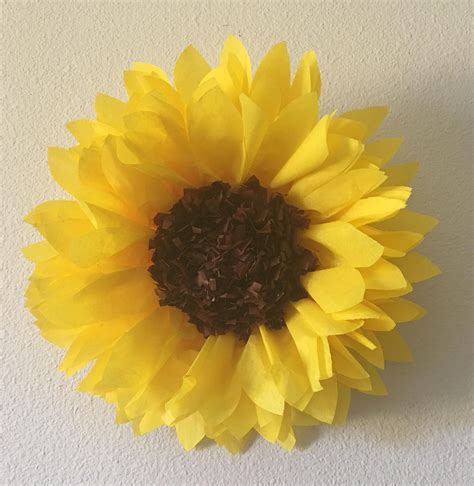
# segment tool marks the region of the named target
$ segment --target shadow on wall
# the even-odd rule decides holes
[[[421,161],[420,170],[413,183],[414,191],[410,208],[437,217],[441,222],[427,237],[419,250],[440,266],[443,273],[432,280],[417,284],[411,298],[425,307],[429,313],[422,320],[400,325],[399,329],[409,344],[414,356],[414,363],[388,363],[382,375],[389,392],[389,397],[375,397],[354,391],[348,422],[354,425],[374,416],[374,426],[364,432],[371,434],[376,430],[377,439],[390,444],[413,440],[411,436],[420,420],[426,422],[435,409],[444,411],[442,423],[433,421],[430,429],[465,426],[452,419],[453,404],[469,406],[471,402],[473,349],[473,315],[472,244],[473,238],[471,210],[472,202],[470,183],[472,179],[472,147],[465,141],[470,139],[471,122],[468,110],[455,109],[467,103],[464,87],[470,84],[459,77],[452,79],[443,76],[443,83],[450,83],[451,92],[456,93],[457,100],[440,100],[439,94],[447,89],[433,83],[426,86],[426,90],[413,99],[409,97],[391,108],[391,115],[384,126],[391,134],[404,136],[411,161],[413,153]],[[303,449],[318,440],[319,436],[332,433],[329,426],[312,428],[299,428],[298,442]],[[400,416],[400,428],[406,430],[405,434],[384,427],[382,417],[387,414]],[[398,157],[397,161],[409,160]],[[398,117],[395,124],[391,119]]]

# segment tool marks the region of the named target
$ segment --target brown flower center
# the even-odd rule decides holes
[[[271,329],[279,329],[285,325],[283,313],[286,302],[304,298],[307,294],[300,283],[300,275],[316,269],[317,261],[310,251],[298,246],[295,241],[295,230],[308,227],[308,219],[302,211],[286,203],[281,194],[272,194],[260,185],[257,178],[253,177],[237,189],[232,189],[228,184],[221,182],[197,189],[186,189],[183,196],[167,214],[161,213],[156,215],[157,232],[149,244],[154,251],[149,272],[156,283],[161,305],[175,306],[187,313],[190,321],[206,336],[226,333],[232,331],[244,340],[248,339],[253,325],[262,323]]]

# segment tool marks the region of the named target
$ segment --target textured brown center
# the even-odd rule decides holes
[[[287,204],[281,194],[272,194],[260,185],[257,178],[253,177],[237,189],[232,189],[228,184],[221,182],[197,189],[186,189],[183,196],[167,214],[160,213],[155,216],[157,231],[149,246],[154,250],[149,271],[156,284],[161,305],[175,306],[187,313],[190,321],[206,336],[226,333],[232,331],[244,340],[248,339],[253,325],[262,323],[271,329],[279,329],[285,325],[283,314],[285,303],[306,297],[306,293],[300,283],[300,275],[316,269],[317,262],[312,253],[296,244],[295,230],[308,227],[308,220],[303,211]]]

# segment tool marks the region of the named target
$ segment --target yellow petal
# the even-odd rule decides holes
[[[307,375],[313,392],[321,389],[320,380],[323,378],[329,378],[332,374],[332,370],[330,353],[325,357],[325,348],[322,343],[317,341],[324,340],[327,342],[327,338],[318,338],[313,329],[308,325],[301,314],[294,312],[289,312],[286,318],[286,324],[298,350],[300,357],[306,368]]]
[[[129,247],[133,244],[142,241],[148,242],[152,234],[151,230],[134,226],[128,223],[127,220],[123,219],[123,226],[108,227],[100,228],[78,237],[70,242],[67,256],[77,265],[81,267],[87,267],[113,256]]]
[[[44,303],[39,308],[42,314],[49,320],[62,327],[74,327],[112,319],[116,317],[151,311],[158,305],[153,282],[146,269],[139,268],[121,271],[110,274],[99,276],[89,285],[76,294],[62,299],[55,299]]]
[[[252,83],[252,88],[249,95],[250,99],[260,108],[265,115],[268,121],[270,122],[274,121],[280,111],[282,102],[281,97],[281,93],[279,89],[277,81],[264,75],[257,84]]]
[[[413,288],[408,281],[406,287],[400,289],[390,290],[367,289],[365,296],[367,300],[372,301],[385,300],[390,298],[402,296],[407,294],[413,291]]]
[[[285,408],[285,412],[282,421],[279,433],[277,442],[280,446],[289,451],[292,450],[296,443],[296,438],[292,426],[292,420],[293,416],[291,408],[288,404]]]
[[[356,379],[350,378],[343,375],[338,375],[338,382],[352,389],[367,393],[372,389],[372,384],[371,386],[370,378]]]
[[[159,67],[155,65],[149,63],[137,62],[132,62],[132,68],[134,71],[138,71],[142,72],[146,74],[154,75],[166,81],[168,80],[167,77],[166,73]]]
[[[241,93],[236,88],[230,74],[226,68],[221,66],[218,66],[207,73],[205,77],[202,80],[198,89],[194,93],[192,98],[195,102],[208,91],[209,91],[211,86],[220,88],[221,90],[238,109],[239,105],[238,100]]]
[[[29,260],[35,263],[39,263],[50,259],[58,255],[58,253],[51,244],[46,241],[42,241],[27,246],[27,247],[22,248],[22,252],[25,257]]]
[[[309,51],[304,53],[290,88],[290,100],[295,99],[300,96],[315,91],[319,97],[321,89],[321,80],[316,55],[314,51]]]
[[[158,309],[133,327],[121,337],[114,345],[107,365],[104,370],[101,385],[106,390],[117,388],[135,387],[150,380],[153,376],[162,351],[166,349],[167,342],[175,339],[175,335],[170,331],[169,314],[166,310]]]
[[[382,258],[370,267],[360,269],[360,273],[365,283],[365,287],[368,289],[389,290],[405,288],[407,284],[403,274],[397,266]]]
[[[122,195],[127,201],[130,208],[134,208],[134,213],[138,215],[136,218],[140,217],[142,224],[149,225],[156,213],[166,211],[170,208],[177,198],[171,191],[165,182],[155,177],[142,173],[133,166],[124,164],[120,161],[118,153],[118,147],[116,143],[116,139],[109,138],[105,143],[102,158],[103,167],[106,172],[107,180],[117,193]]]
[[[230,454],[235,454],[239,452],[244,447],[246,442],[245,440],[241,440],[233,436],[229,432],[225,432],[213,438],[217,444],[224,446]]]
[[[326,159],[329,153],[326,140],[330,116],[325,116],[318,122],[296,150],[281,168],[270,183],[270,187],[275,188],[280,187],[296,179],[304,176],[316,170]]]
[[[193,93],[203,78],[210,70],[208,63],[194,47],[190,45],[181,53],[176,63],[174,71],[174,77],[175,85],[185,101],[188,102],[191,98]]]
[[[341,424],[346,420],[349,409],[351,398],[351,392],[350,388],[338,382],[338,398],[335,416],[334,417],[333,424]]]
[[[370,196],[378,197],[382,197],[386,198],[399,200],[405,202],[408,200],[411,194],[412,190],[410,187],[404,186],[387,186],[383,185],[385,186],[380,187],[372,192]]]
[[[110,134],[119,134],[119,131],[111,126],[100,122],[96,120],[91,120],[82,119],[78,120],[74,120],[66,124],[66,127],[79,143],[83,147],[89,147],[100,146],[104,139]]]
[[[329,424],[333,423],[336,412],[338,397],[338,384],[335,377],[322,382],[323,389],[315,393],[305,409],[305,412],[318,420]]]
[[[255,426],[255,430],[263,437],[269,442],[274,443],[277,441],[281,428],[282,423],[283,415],[271,414],[265,414],[271,416],[271,420],[266,420],[265,426],[259,423]],[[257,417],[259,413],[259,409],[257,407]]]
[[[347,347],[352,349],[365,359],[370,363],[379,368],[384,368],[384,357],[382,348],[378,340],[373,332],[366,329],[358,331],[357,336],[354,332],[346,336],[340,336],[341,343]],[[361,336],[369,341],[373,348],[369,349]],[[364,363],[364,367],[368,372],[368,370]]]
[[[441,271],[438,266],[433,263],[426,257],[416,252],[411,252],[401,258],[397,258],[395,262],[396,264],[410,283],[417,283],[431,278],[441,273]]]
[[[363,123],[350,119],[342,117],[336,117],[331,120],[329,130],[331,134],[337,134],[352,138],[358,140],[362,141],[364,139],[367,132],[367,127]]]
[[[390,331],[395,328],[396,325],[393,319],[388,315],[380,308],[371,303],[370,306],[378,311],[379,315],[374,317],[372,316],[366,319],[363,327],[365,331]],[[366,297],[369,298],[371,292],[377,292],[376,290],[366,290]],[[391,292],[387,291],[379,290],[378,292]]]
[[[302,412],[298,410],[293,408],[292,413],[292,424],[295,426],[314,426],[319,424],[320,422],[305,412]]]
[[[380,167],[384,166],[395,154],[398,150],[400,146],[403,142],[403,138],[384,138],[375,141],[365,146],[364,154],[372,158],[377,161],[376,165]]]
[[[123,214],[127,212],[123,203],[119,198],[112,193],[98,190],[96,187],[90,187],[84,184],[80,177],[79,164],[80,160],[79,156],[70,150],[50,147],[48,150],[48,162],[51,173],[56,182],[68,192],[75,197],[80,200],[86,201],[101,207],[107,208],[120,214]]]
[[[416,233],[425,234],[432,230],[438,223],[438,220],[430,216],[415,212],[407,209],[404,209],[388,220],[377,223],[377,228],[386,230],[405,231],[411,231]]]
[[[320,270],[307,274],[301,278],[303,285],[311,296],[321,307],[326,312],[337,312],[354,306],[363,300],[365,288],[364,282],[359,272],[351,267],[337,267],[333,268]]]
[[[237,368],[237,372],[240,378],[243,389],[253,402],[260,407],[270,412],[281,415],[284,408],[284,399],[278,390],[270,372],[270,366],[266,357],[260,337],[252,334],[246,344]]]
[[[199,412],[195,412],[179,421],[175,424],[177,436],[184,449],[188,451],[194,448],[205,436],[205,423]]]
[[[353,342],[361,345],[365,348],[371,350],[377,349],[376,348],[376,346],[366,334],[365,334],[363,329],[359,329],[358,331],[353,331],[346,334],[345,336],[353,341]],[[344,336],[341,336],[341,342],[343,342],[343,338]]]
[[[379,170],[369,169],[356,169],[340,175],[314,191],[304,198],[304,208],[317,211],[324,217],[328,217],[338,212],[357,201],[362,197],[383,183],[386,178],[385,174]]]
[[[290,304],[301,314],[302,320],[299,325],[304,325],[307,327],[319,336],[324,336],[345,334],[359,328],[363,324],[359,321],[352,321],[336,320],[329,315],[322,311],[320,307],[315,302],[310,299],[303,299]]]
[[[86,329],[79,334],[70,347],[60,365],[60,370],[74,372],[78,369],[94,359],[98,356],[112,347],[117,340],[135,324],[146,316],[141,315],[121,318],[87,327]]]
[[[317,115],[317,98],[315,92],[304,95],[288,104],[282,111],[278,117],[269,127],[265,137],[262,143],[254,164],[254,172],[264,184],[269,184],[277,172],[295,151],[312,129],[316,121]]]
[[[317,225],[313,225],[301,233],[301,237],[310,239],[322,245],[337,255],[345,259],[349,265],[356,267],[366,267],[375,263],[381,256],[384,250],[382,246],[373,239],[367,236],[352,225],[344,222],[336,221]]]
[[[123,120],[126,110],[126,103],[104,94],[99,93],[96,97],[95,106],[97,120],[101,122],[109,125],[119,130],[123,130],[124,127]]]
[[[311,386],[307,377],[306,369],[301,359],[297,349],[288,330],[284,328],[278,331],[270,331],[262,324],[259,329],[266,352],[271,365],[271,372],[278,389],[285,399],[286,403],[296,406]]]
[[[367,372],[359,362],[346,348],[338,337],[334,336],[330,336],[328,339],[330,344],[334,370],[335,372],[343,375],[349,378],[360,379],[368,378],[369,376]]]
[[[402,362],[411,362],[413,359],[411,352],[407,344],[400,334],[395,330],[391,330],[393,331],[377,333],[377,336],[382,346],[385,359],[389,361]]]
[[[239,173],[243,156],[242,149],[243,134],[242,121],[240,114],[235,107],[220,89],[214,88],[189,107],[188,118],[188,125],[189,135],[196,158],[211,174],[216,176],[220,179],[233,182],[237,180]]]
[[[369,374],[370,378],[371,389],[367,391],[362,392],[371,395],[380,396],[384,396],[388,395],[387,389],[382,379],[376,369],[369,363],[364,363],[364,367]]]
[[[112,350],[109,350],[104,353],[98,357],[93,366],[89,372],[85,377],[77,386],[77,390],[90,393],[95,393],[95,388],[97,384],[101,381],[103,374],[109,360]]]
[[[232,414],[224,423],[232,435],[238,438],[242,438],[253,428],[257,421],[255,404],[249,399],[245,393],[242,393],[239,403],[237,407]]]
[[[240,85],[242,92],[247,94],[252,79],[251,62],[246,49],[240,40],[234,36],[229,36],[224,43],[220,58],[221,65],[226,66],[229,72],[232,76],[237,87]],[[236,60],[243,72],[242,80],[238,79],[240,78],[233,67]]]
[[[386,231],[376,228],[367,226],[361,228],[362,231],[384,246],[384,255],[392,257],[400,257],[405,255],[410,250],[419,244],[420,244],[423,239],[423,234],[406,231]]]
[[[419,305],[406,299],[400,298],[395,298],[382,301],[378,301],[377,305],[392,318],[395,322],[406,322],[419,319],[425,315],[426,311]]]
[[[34,226],[44,237],[56,251],[69,255],[71,242],[75,239],[90,233],[94,228],[77,202],[73,201],[61,201],[57,200],[43,203],[35,208],[24,218],[26,222]]]
[[[275,83],[282,101],[286,100],[288,96],[290,80],[290,61],[287,49],[286,44],[283,42],[272,47],[265,56],[258,67],[253,80],[251,90],[251,98],[258,103],[254,96],[255,91],[263,91],[268,84],[269,80]]]
[[[236,337],[228,334],[220,336],[210,336],[205,342],[192,365],[183,378],[183,384],[179,390],[166,405],[166,410],[170,417],[176,419],[194,412],[198,410],[206,423],[211,426],[217,425],[230,416],[238,404],[240,396],[240,389],[237,385],[237,381],[233,380],[235,367],[240,356],[240,352],[236,348]]]
[[[343,311],[336,312],[331,314],[333,318],[338,320],[365,319],[379,318],[382,313],[380,309],[370,302],[365,301]]]
[[[362,150],[362,146],[355,140],[346,138],[345,140],[350,142],[345,146],[348,150],[347,154],[339,161],[328,160],[317,170],[313,173],[308,175],[293,183],[287,196],[289,200],[299,205],[304,204],[304,198],[312,192],[346,171],[354,164]],[[328,135],[328,144],[332,137]]]
[[[416,174],[418,170],[419,166],[419,162],[411,162],[391,166],[384,169],[388,177],[386,184],[392,186],[404,186],[409,184],[411,180]]]
[[[388,113],[388,107],[384,106],[375,106],[362,109],[358,109],[343,113],[340,117],[351,119],[363,123],[367,129],[365,134],[364,139],[368,137],[376,131],[379,127]]]
[[[259,107],[259,106],[248,97],[243,94],[240,97],[242,114],[243,134],[245,150],[245,156],[243,159],[239,175],[238,182],[245,181],[252,167],[253,161],[264,138],[268,127],[268,120],[265,114]]]
[[[349,209],[339,215],[338,219],[354,224],[355,226],[359,226],[383,220],[389,218],[405,207],[406,203],[400,200],[381,197],[370,197],[365,199],[361,199],[353,204]]]

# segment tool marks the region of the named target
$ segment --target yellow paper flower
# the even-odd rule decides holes
[[[412,357],[395,325],[422,317],[424,309],[403,297],[412,291],[412,284],[432,277],[440,270],[425,257],[413,251],[437,220],[405,209],[411,190],[407,185],[419,166],[414,162],[385,167],[400,146],[401,138],[381,138],[368,142],[388,112],[386,107],[375,107],[319,117],[320,78],[315,53],[305,52],[294,77],[290,80],[290,62],[285,43],[277,44],[266,55],[253,76],[248,54],[238,39],[229,36],[224,45],[218,67],[212,68],[192,46],[185,49],[175,64],[174,87],[160,67],[136,62],[124,77],[129,100],[123,102],[100,93],[96,98],[96,120],[78,120],[67,124],[78,143],[69,149],[50,148],[49,165],[53,177],[75,200],[49,201],[37,206],[26,218],[46,239],[25,249],[25,255],[36,264],[27,292],[27,303],[44,338],[68,350],[59,368],[71,375],[91,362],[95,363],[78,387],[116,405],[118,423],[131,421],[138,435],[165,424],[175,427],[179,440],[188,451],[206,436],[235,453],[253,429],[266,439],[290,450],[296,444],[293,426],[343,422],[347,414],[352,389],[379,396],[387,393],[378,371],[386,361],[408,361]]]

